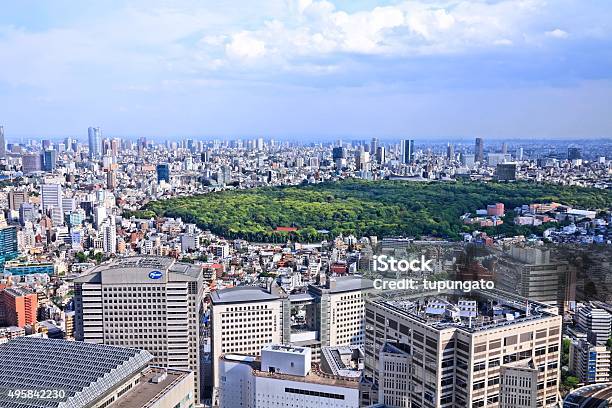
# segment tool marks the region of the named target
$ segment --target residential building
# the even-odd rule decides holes
[[[36,294],[26,289],[17,287],[10,287],[0,290],[0,307],[3,311],[4,320],[3,325],[10,326],[23,327],[27,325],[34,325],[37,321],[37,317],[38,299]]]
[[[610,350],[605,345],[594,345],[584,339],[573,339],[570,346],[569,365],[570,371],[578,378],[581,383],[588,384],[609,382],[610,378],[610,369],[611,365],[610,354]]]

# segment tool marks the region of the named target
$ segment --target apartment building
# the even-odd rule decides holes
[[[162,367],[194,371],[196,400],[199,400],[200,372],[200,320],[204,291],[202,267],[177,262],[172,258],[140,256],[123,258],[94,268],[88,273],[75,280],[75,338],[80,341],[148,350],[154,356],[153,364]]]
[[[522,402],[529,401],[527,406],[554,407],[558,402],[560,343],[562,317],[558,316],[556,308],[499,290],[475,291],[468,293],[451,291],[424,293],[392,292],[366,300],[365,362],[364,381],[361,392],[362,405],[378,403],[391,407],[430,408],[439,407],[517,407],[518,401],[513,397],[515,388],[530,389],[529,393],[521,394]]]
[[[610,381],[611,353],[605,345],[595,345],[584,339],[574,339],[570,345],[569,364],[570,371],[576,375],[580,382],[585,384],[602,383]]]

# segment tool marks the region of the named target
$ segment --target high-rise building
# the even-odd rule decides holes
[[[369,148],[370,155],[374,157],[377,153],[378,152],[379,142],[378,138],[372,138]]]
[[[484,139],[479,137],[475,139],[475,161],[482,163],[484,162]]]
[[[3,325],[8,326],[12,326],[23,327],[27,325],[34,325],[37,321],[37,317],[38,299],[36,293],[31,292],[26,289],[15,287],[10,287],[0,291],[0,306],[3,310],[4,321]]]
[[[503,142],[501,148],[501,153],[503,154],[507,154],[508,152],[508,146],[506,142]]]
[[[171,258],[141,256],[121,258],[112,263],[98,266],[85,275],[75,279],[75,338],[80,341],[136,348],[147,350],[154,356],[153,364],[170,368],[194,371],[196,400],[199,400],[200,372],[200,323],[204,291],[202,266],[180,263]]]
[[[414,140],[402,140],[401,143],[401,163],[406,164],[412,163],[414,159]]]
[[[62,200],[63,196],[62,189],[61,185],[57,184],[41,184],[41,203],[43,212],[46,212],[52,208],[57,208],[62,210]]]
[[[5,158],[6,156],[6,143],[5,138],[4,129],[2,125],[0,125],[0,158]]]
[[[240,353],[258,356],[262,347],[274,343],[302,346],[307,345],[312,349],[314,362],[319,362],[321,346],[363,345],[364,320],[363,315],[366,295],[374,289],[372,281],[351,275],[329,279],[324,286],[309,285],[307,294],[289,295],[276,286],[270,286],[266,289],[252,286],[239,287],[219,290],[212,292],[211,333],[214,387],[218,386],[218,366],[221,355],[229,353]],[[299,308],[306,312],[306,325],[294,324],[291,319],[291,308]]]
[[[496,256],[494,269],[495,283],[497,288],[521,295],[531,300],[557,306],[562,311],[566,310],[571,302],[575,301],[575,271],[568,262],[551,260],[551,251],[531,247],[523,248],[514,246],[507,252]]]
[[[386,154],[385,147],[383,146],[378,146],[377,150],[376,151],[376,161],[381,164],[384,164],[386,161]]]
[[[22,162],[22,172],[27,175],[37,172],[42,171],[42,165],[41,156],[38,154],[24,154],[21,156]]]
[[[450,144],[447,144],[447,154],[446,152],[447,159],[451,160],[454,159],[455,154],[454,153],[454,145]]]
[[[170,171],[169,164],[165,163],[160,164],[156,165],[157,177],[158,182],[164,181],[167,183],[171,182],[170,181]]]
[[[138,407],[161,408],[169,407],[180,408],[193,407],[195,402],[193,398],[193,374],[189,371],[169,369],[151,366],[152,355],[146,351],[133,349],[55,339],[32,337],[20,337],[0,345],[0,383],[9,390],[50,390],[37,400],[29,398],[27,403],[15,401],[20,399],[5,392],[0,394],[0,407],[25,407],[42,406],[60,408],[105,408]]]
[[[508,406],[517,407],[555,407],[559,403],[561,320],[555,308],[498,290],[462,292],[449,290],[417,293],[401,292],[366,299],[365,367],[361,393],[362,405],[383,404],[388,407],[471,407]],[[517,394],[527,404],[519,405]],[[522,393],[515,393],[519,386]]]
[[[113,216],[111,217],[102,225],[103,243],[103,249],[106,254],[116,254],[117,250],[117,244],[116,227]]]
[[[98,127],[88,127],[88,136],[89,158],[92,159],[99,158],[102,154],[102,140],[101,129]]]
[[[18,247],[17,232],[17,228],[13,226],[0,226],[0,270],[3,270],[5,262],[13,259],[17,257],[19,253]]]
[[[611,333],[612,317],[606,310],[589,305],[578,308],[575,315],[577,329],[586,334],[588,339],[594,344],[605,344],[610,337]]]
[[[43,154],[41,155],[42,161],[43,170],[47,172],[52,172],[54,171],[56,167],[57,157],[57,152],[54,150],[45,150]]]
[[[569,362],[569,366],[570,370],[579,380],[582,384],[605,383],[610,381],[611,353],[605,344],[595,345],[584,339],[574,339],[570,345]]]
[[[22,203],[27,203],[29,199],[28,191],[19,191],[11,190],[8,195],[9,209],[15,211],[19,210]]]
[[[517,163],[499,163],[496,167],[496,171],[495,176],[498,181],[513,181],[517,179],[516,175],[517,175]]]

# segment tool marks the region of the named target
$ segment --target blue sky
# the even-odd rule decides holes
[[[8,138],[85,136],[88,125],[100,125],[107,136],[196,137],[366,138],[395,138],[438,139],[481,136],[489,138],[593,138],[612,137],[612,2],[606,0],[463,0],[355,1],[280,0],[260,1],[135,0],[45,1],[24,0],[4,3],[0,18],[0,121]]]

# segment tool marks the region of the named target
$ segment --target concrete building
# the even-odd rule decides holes
[[[551,260],[551,251],[528,247],[524,248],[513,246],[509,251],[497,254],[493,270],[496,288],[510,292],[516,293],[531,300],[558,306],[560,311],[566,310],[571,302],[575,300],[575,271],[567,262]]]
[[[149,366],[153,356],[146,351],[126,348],[60,340],[30,337],[19,337],[0,345],[0,382],[6,390],[52,390],[48,397],[32,399],[18,399],[6,392],[0,393],[0,405],[4,408],[39,407],[66,408],[126,408],[139,407],[162,408],[170,407],[183,408],[193,407],[193,372],[175,370]]]
[[[606,310],[589,305],[578,308],[575,316],[576,322],[576,327],[582,332],[586,334],[590,342],[594,344],[605,344],[610,337],[611,333],[612,317]]]
[[[37,321],[37,315],[38,301],[36,293],[31,292],[26,289],[16,287],[14,288],[10,287],[0,291],[0,309],[2,309],[0,316],[4,316],[2,325],[9,326],[23,327],[27,325],[34,325]]]
[[[402,140],[401,143],[401,163],[406,164],[412,163],[414,159],[414,140]]]
[[[579,379],[581,383],[587,384],[598,383],[604,383],[610,381],[610,350],[604,345],[594,345],[583,339],[574,339],[570,345],[569,366],[571,372]]]
[[[258,356],[262,347],[271,344],[287,344],[311,348],[313,361],[319,363],[322,346],[343,346],[363,344],[365,296],[373,290],[373,281],[352,275],[330,279],[326,286],[309,285],[307,292],[288,296],[277,286],[271,285],[267,288],[252,286],[239,287],[214,291],[211,295],[212,311],[211,315],[213,374],[216,388],[219,359],[221,355],[236,353]],[[304,320],[296,321],[295,317],[298,311],[305,311]]]
[[[304,347],[269,345],[262,350],[260,361],[256,357],[231,354],[222,356],[220,366],[219,407],[224,408],[243,407],[247,408],[302,407],[353,408],[359,406],[359,379],[348,380],[321,372],[311,366],[311,349]]]
[[[62,200],[63,196],[62,189],[61,185],[57,184],[42,184],[41,187],[41,203],[43,212],[46,212],[53,208],[58,208],[62,213]]]
[[[379,403],[389,407],[479,407],[520,406],[500,403],[511,393],[512,377],[530,378],[537,386],[537,394],[530,388],[529,403],[544,407],[555,407],[558,402],[560,343],[562,318],[553,307],[498,290],[484,291],[473,290],[469,293],[454,291],[423,293],[397,292],[370,298],[366,301],[366,322],[365,367],[361,398],[362,405]],[[537,369],[537,378],[533,377],[534,371],[531,366]],[[528,369],[520,376],[517,370]]]
[[[75,279],[75,339],[89,342],[135,348],[147,350],[154,356],[153,364],[169,368],[192,370],[195,375],[195,400],[199,400],[200,347],[199,343],[201,307],[204,292],[202,268],[196,265],[179,263],[171,258],[141,256],[121,258],[111,263],[98,266],[85,275]]]

